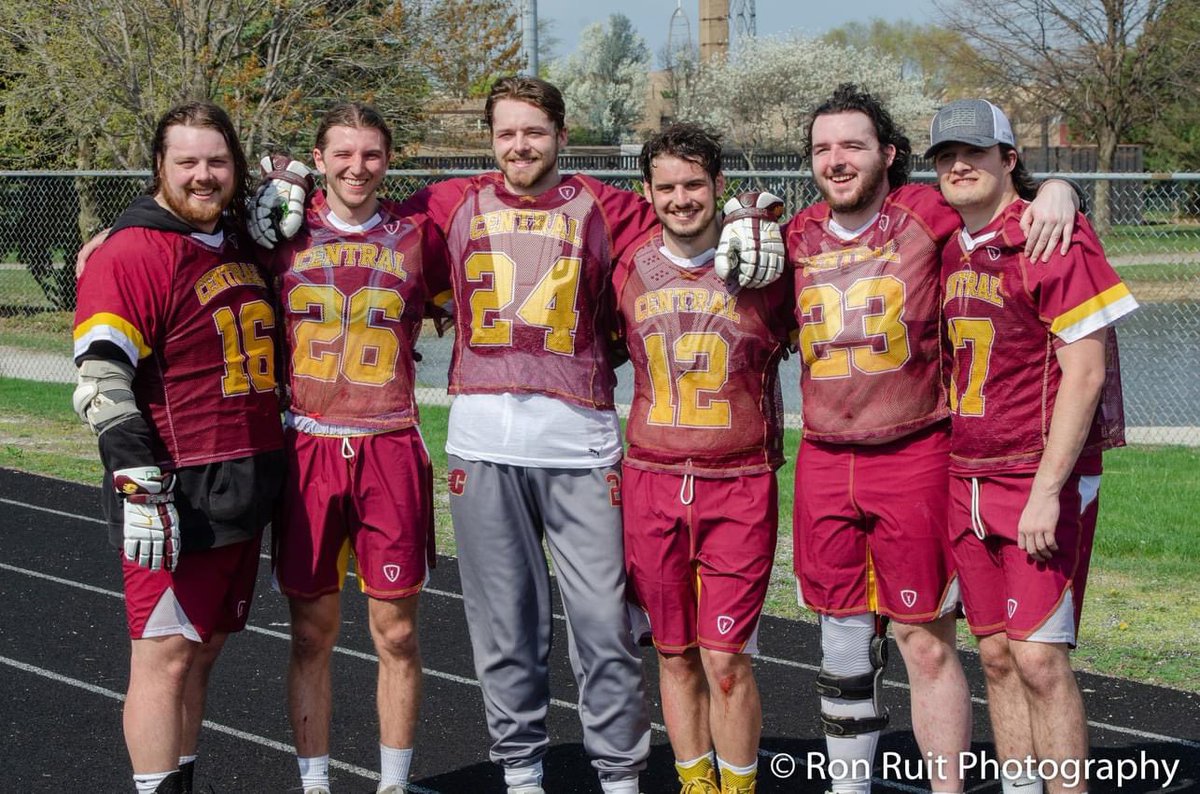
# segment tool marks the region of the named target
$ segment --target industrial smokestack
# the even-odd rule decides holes
[[[699,0],[700,12],[700,57],[702,61],[710,60],[715,54],[727,55],[729,47],[729,0]]]

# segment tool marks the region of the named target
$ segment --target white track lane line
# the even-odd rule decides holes
[[[1153,741],[1161,742],[1200,751],[1200,743],[1184,739],[1096,721],[1088,721],[1089,726],[1103,730]],[[123,594],[1,563],[0,568],[57,582],[121,598]],[[46,512],[64,517],[96,523],[105,523],[93,517],[65,512],[0,497],[0,503]],[[820,669],[816,666],[777,657],[758,655],[755,660],[814,672]],[[438,671],[422,669],[424,673],[433,677],[479,687],[476,680]],[[335,646],[335,652],[377,662],[377,656]],[[423,591],[431,594],[461,599],[461,594],[426,587]],[[277,636],[287,639],[288,634],[247,626],[247,630],[272,636]],[[551,704],[578,711],[577,704],[552,698]],[[909,684],[885,680],[884,684],[894,688],[909,689]],[[760,748],[759,755],[770,758],[777,754]],[[986,699],[973,697],[972,702],[979,705],[986,705]],[[653,729],[665,732],[665,727],[657,723],[652,723]],[[907,790],[893,781],[883,781],[888,785]],[[555,614],[556,619],[564,619],[561,615]]]
[[[125,701],[125,696],[121,693],[0,655],[0,663],[24,672],[34,674],[58,683],[67,685],[120,702]],[[202,724],[204,728],[291,755],[295,754],[294,746],[204,719]],[[331,758],[330,766],[366,779],[377,781],[381,778],[377,772]],[[440,794],[435,790],[409,783],[406,790],[420,794]]]

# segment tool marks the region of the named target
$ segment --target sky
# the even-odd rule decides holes
[[[825,0],[756,0],[755,7],[758,36],[780,35],[794,32],[817,35],[854,20],[865,22],[876,17],[891,21],[909,20],[920,25],[933,21],[936,11],[931,0],[855,0],[851,2],[829,2]],[[555,54],[562,56],[571,52],[577,44],[579,31],[591,23],[605,21],[611,13],[620,13],[628,17],[649,46],[657,69],[659,53],[667,42],[670,19],[677,6],[676,0],[538,0],[538,19],[554,19],[553,34],[561,40]],[[699,0],[682,0],[682,7],[690,22],[692,41],[699,43]]]

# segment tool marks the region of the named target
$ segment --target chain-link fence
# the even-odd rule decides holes
[[[1135,442],[1200,445],[1200,174],[1178,174],[1161,177],[1138,174],[1072,174],[1091,197],[1098,188],[1108,190],[1111,225],[1102,236],[1109,257],[1143,306],[1121,326],[1121,356],[1130,440]],[[84,236],[111,222],[134,195],[144,190],[149,174],[118,172],[0,172],[0,376],[39,380],[73,381],[75,372],[70,360],[71,310],[74,304],[74,256]],[[745,172],[731,171],[726,174],[731,190],[767,189],[783,197],[791,209],[816,201],[817,192],[809,175],[792,171]],[[445,388],[450,341],[427,335],[420,340],[420,397],[425,402],[447,403]],[[438,179],[470,172],[396,171],[389,175],[384,194],[400,198]],[[793,418],[800,408],[795,356],[784,364],[785,403]],[[591,172],[597,177],[626,188],[640,188],[640,175],[630,171]],[[628,372],[622,372],[618,401],[628,401]],[[932,173],[915,174],[917,180],[932,181]]]

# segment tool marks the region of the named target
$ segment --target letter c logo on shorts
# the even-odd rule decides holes
[[[726,635],[733,627],[736,621],[732,617],[725,615],[721,615],[716,618],[716,623],[718,631],[721,635]]]
[[[913,607],[917,600],[918,595],[916,591],[909,589],[905,589],[900,591],[901,598],[905,606],[909,608]]]
[[[1018,607],[1018,603],[1016,599],[1009,598],[1007,601],[1007,616],[1011,619],[1015,613]]]
[[[400,571],[400,566],[396,564],[385,564],[382,569],[385,576],[389,582],[395,583],[399,577]]]
[[[448,489],[453,495],[460,496],[464,493],[467,476],[465,471],[461,469],[453,469],[448,472]]]

